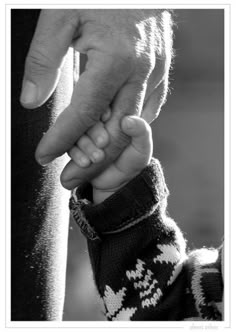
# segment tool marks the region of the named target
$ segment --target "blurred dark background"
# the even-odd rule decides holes
[[[161,161],[170,193],[168,210],[170,215],[179,225],[188,241],[188,245],[190,249],[198,248],[202,246],[216,246],[220,245],[224,232],[224,11],[220,9],[184,9],[175,11],[175,21],[176,21],[174,46],[176,54],[170,78],[170,93],[159,117],[152,126],[154,141],[154,156]],[[101,310],[100,303],[93,281],[85,240],[75,223],[71,219],[69,235],[67,277],[64,313],[64,320],[104,320]]]

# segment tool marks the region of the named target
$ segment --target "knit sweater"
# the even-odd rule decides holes
[[[99,293],[104,302],[105,314],[108,320],[147,320],[151,321],[196,320],[223,320],[223,307],[222,302],[223,288],[222,247],[215,249],[204,248],[190,252],[186,251],[186,243],[180,230],[174,220],[169,217],[166,212],[168,192],[160,163],[153,158],[151,163],[137,176],[127,184],[100,204],[94,205],[92,199],[92,188],[89,183],[75,189],[70,200],[70,208],[72,215],[83,233],[87,237],[88,247],[95,282]]]

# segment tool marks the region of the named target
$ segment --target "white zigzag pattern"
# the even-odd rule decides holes
[[[166,263],[170,263],[174,264],[179,261],[180,257],[180,254],[175,245],[157,245],[157,248],[161,250],[162,254],[158,255],[153,259],[154,263],[160,262],[160,263],[164,262]]]
[[[154,289],[155,284],[158,284],[157,280],[155,278],[152,283],[149,287],[149,289],[142,292],[140,292],[140,298],[147,296],[152,292],[152,289]]]
[[[193,274],[191,283],[193,295],[195,299],[197,311],[198,311],[200,315],[200,306],[201,304],[205,304],[203,292],[200,282],[202,275],[201,267],[195,267],[195,270]]]
[[[196,260],[194,263],[194,270],[191,283],[192,292],[195,300],[196,306],[196,308],[200,315],[201,315],[200,308],[201,305],[205,305],[205,300],[203,290],[201,284],[201,280],[203,272],[204,273],[219,273],[219,271],[215,268],[204,268],[204,264],[206,265],[212,263],[213,263],[217,260],[218,256],[218,251],[209,250],[205,249],[202,249],[195,252]]]
[[[137,307],[133,308],[134,307],[130,308],[122,308],[122,309],[116,316],[112,318],[112,320],[117,321],[117,320],[119,321],[123,320],[121,321],[126,321],[130,320],[130,319],[136,311],[137,309]]]
[[[156,291],[150,299],[148,299],[148,298],[142,301],[142,304],[141,302],[143,309],[145,306],[149,307],[150,305],[155,306],[156,306],[157,303],[162,295],[163,295],[161,289],[159,288],[157,288]]]
[[[106,305],[108,311],[111,316],[115,314],[122,306],[122,303],[124,299],[125,293],[127,289],[124,287],[121,289],[116,293],[107,285],[106,285],[103,298]]]
[[[219,271],[215,268],[206,268],[199,266],[201,267],[196,266],[193,275],[191,285],[192,283],[192,288],[194,297],[196,302],[196,305],[199,312],[200,312],[200,305],[206,304],[205,303],[204,296],[202,288],[200,283],[201,279],[203,273],[218,273]]]
[[[181,271],[183,266],[183,264],[187,256],[185,255],[175,266],[171,276],[170,277],[169,281],[167,283],[168,286],[172,284],[177,277]]]
[[[167,283],[168,286],[172,284],[181,271],[183,266],[183,264],[187,257],[188,256],[184,253],[181,254],[176,247],[177,246],[171,245],[157,245],[157,248],[162,251],[162,254],[158,255],[153,259],[154,263],[160,262],[161,263],[165,262],[166,264],[170,263],[175,265],[172,273],[168,282]]]
[[[117,292],[115,293],[110,286],[106,285],[105,288],[103,299],[106,306],[108,312],[107,315],[108,318],[112,318],[112,320],[129,320],[137,309],[136,307],[134,308],[122,308],[122,303],[126,294],[127,289],[124,287]]]
[[[159,282],[151,276],[153,276],[153,272],[149,269],[145,269],[144,266],[146,263],[139,259],[137,259],[136,270],[126,271],[126,274],[129,280],[135,279],[133,280],[139,280],[133,283],[134,287],[136,289],[144,290],[139,292],[140,299],[143,299],[141,302],[142,308],[148,307],[152,305],[152,306],[156,306],[157,303],[162,295],[162,292],[160,288],[155,288],[155,286]],[[145,299],[142,298],[148,297]]]
[[[132,279],[141,279],[142,277],[142,271],[144,271],[143,265],[144,267],[145,263],[145,262],[141,261],[143,260],[137,259],[136,270],[134,271],[135,270],[129,271],[127,271],[126,274],[129,280]]]
[[[149,280],[150,282],[152,280],[151,276],[154,274],[149,270],[147,270],[147,274],[144,276],[144,280],[141,280],[137,282],[134,282],[134,287],[135,289],[140,288],[147,288],[149,285]],[[129,275],[128,273],[127,277]],[[140,279],[142,277],[141,275]]]

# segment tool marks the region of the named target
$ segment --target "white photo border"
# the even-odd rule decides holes
[[[4,16],[2,22],[5,22],[5,61],[0,61],[5,63],[5,118],[1,123],[5,126],[5,130],[0,131],[2,136],[6,130],[5,143],[5,172],[6,176],[5,193],[5,233],[2,232],[6,239],[0,242],[3,247],[5,243],[5,282],[6,290],[4,307],[0,310],[6,313],[5,318],[5,328],[45,328],[62,328],[66,329],[71,328],[145,328],[181,329],[213,329],[217,328],[224,329],[229,329],[233,328],[231,312],[232,294],[236,294],[231,276],[232,272],[233,244],[233,236],[235,228],[235,218],[232,217],[233,194],[235,183],[235,177],[232,173],[236,166],[232,153],[235,131],[233,126],[236,112],[235,103],[232,99],[233,91],[232,80],[235,55],[233,47],[233,31],[236,31],[235,22],[236,21],[235,8],[233,1],[225,3],[221,3],[216,1],[205,4],[205,2],[198,2],[182,1],[179,5],[177,1],[171,1],[171,3],[158,3],[154,1],[148,1],[147,5],[139,1],[132,1],[116,3],[95,1],[78,4],[78,1],[72,1],[68,4],[64,4],[58,0],[54,1],[51,0],[49,5],[46,1],[34,2],[24,1],[23,5],[19,0],[12,3],[5,2],[5,7],[3,12],[1,9],[1,17]],[[10,40],[10,11],[15,8],[29,9],[44,8],[156,8],[179,9],[224,9],[225,17],[225,83],[224,126],[224,165],[225,169],[224,180],[224,201],[225,205],[224,224],[225,254],[224,252],[225,272],[225,291],[224,295],[225,319],[221,322],[206,322],[202,321],[186,322],[120,322],[86,322],[82,321],[70,322],[12,322],[10,319],[10,207],[10,185],[11,181],[10,176],[11,163],[10,156],[11,147],[10,134],[10,125],[11,121],[10,114],[10,61],[11,57]]]

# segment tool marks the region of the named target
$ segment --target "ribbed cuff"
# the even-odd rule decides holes
[[[94,205],[92,202],[92,187],[90,184],[86,184],[74,190],[73,194],[70,200],[70,210],[75,220],[80,227],[82,232],[87,238],[92,240],[101,239],[103,235],[120,232],[135,225],[145,219],[145,216],[149,216],[153,211],[157,209],[164,197],[168,196],[168,190],[166,186],[161,166],[158,160],[152,159],[149,165],[138,175],[132,180],[100,204]]]

